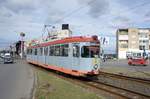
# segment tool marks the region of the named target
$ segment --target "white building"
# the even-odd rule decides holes
[[[118,28],[117,33],[116,37],[117,35],[116,50],[118,52],[116,52],[119,59],[125,59],[126,57],[126,53],[130,51],[137,51],[144,50],[149,51],[150,49],[150,28],[129,28],[127,29],[119,29]]]

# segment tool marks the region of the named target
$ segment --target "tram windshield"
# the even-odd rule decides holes
[[[81,56],[86,58],[90,58],[99,57],[99,53],[100,51],[99,46],[83,46],[81,49]]]

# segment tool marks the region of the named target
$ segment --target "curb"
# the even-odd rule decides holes
[[[37,84],[37,75],[35,71],[34,72],[34,81],[32,90],[31,95],[31,99],[35,99],[36,88]]]

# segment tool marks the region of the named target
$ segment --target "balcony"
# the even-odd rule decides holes
[[[119,40],[128,40],[128,35],[119,35]]]

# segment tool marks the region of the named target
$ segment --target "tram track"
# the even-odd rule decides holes
[[[144,97],[150,99],[150,81],[149,79],[145,79],[133,77],[125,76],[126,75],[115,74],[104,72],[100,72],[98,79],[94,80],[95,82],[100,83],[106,84],[117,88],[123,90],[125,90],[127,92],[133,93]]]
[[[93,86],[103,90],[116,95],[126,99],[150,99],[150,96],[142,94],[143,93],[138,93],[134,91],[129,90],[122,88],[118,87],[103,83],[95,81],[91,83],[93,84],[89,86],[91,86],[95,85]]]
[[[101,82],[100,82],[97,80],[90,79],[88,78],[76,77],[64,74],[59,74],[59,72],[57,73],[54,71],[51,72],[51,70],[47,70],[47,69],[40,68],[40,70],[47,72],[49,74],[51,74],[60,78],[76,84],[83,87],[88,88],[90,90],[94,90],[94,92],[98,93],[96,94],[101,94],[102,90],[107,95],[111,96],[111,99],[117,99],[115,98],[120,99],[150,99],[150,96],[140,93],[133,91],[118,87],[111,85]],[[148,81],[143,81],[146,82]],[[139,81],[138,79],[137,81]],[[38,69],[39,71],[39,68]]]
[[[136,82],[150,85],[150,80],[148,79],[146,79],[134,77],[127,76],[119,74],[116,74],[105,72],[100,71],[99,74],[100,75],[102,75],[116,78],[121,79],[123,79]]]

